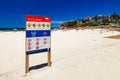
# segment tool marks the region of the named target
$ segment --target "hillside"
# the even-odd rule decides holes
[[[112,26],[116,27],[120,27],[120,14],[112,13],[114,14],[108,15],[103,15],[91,16],[93,17],[90,16],[83,19],[78,19],[80,18],[77,19],[66,22],[65,21],[62,25],[61,23],[61,27],[67,27],[65,28],[76,27],[87,27],[85,26],[94,27],[103,25],[107,25],[112,27]]]

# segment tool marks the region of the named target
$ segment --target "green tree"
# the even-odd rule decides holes
[[[97,17],[99,16],[95,16],[94,19],[97,24],[99,18]]]
[[[120,15],[119,15],[115,13],[114,13],[110,16],[111,22],[116,23],[119,19],[120,21]]]
[[[102,21],[103,26],[104,25],[108,25],[109,24],[109,20],[107,19],[103,20]]]

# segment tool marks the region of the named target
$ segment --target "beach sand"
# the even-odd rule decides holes
[[[53,31],[51,34],[52,39],[51,37],[52,59],[52,66],[50,67],[45,67],[31,70],[26,76],[25,74],[25,32],[0,32],[0,80],[120,80],[120,75],[119,77],[120,71],[120,39],[116,39],[106,38],[105,37],[117,35],[120,35],[120,32],[112,31],[114,32],[105,32],[101,34],[99,29],[95,29],[97,30],[86,30],[80,31],[82,30],[77,31],[73,30],[64,32],[60,30],[58,31]],[[30,66],[33,66],[42,64],[47,63],[47,54],[46,52],[44,53],[30,55]]]

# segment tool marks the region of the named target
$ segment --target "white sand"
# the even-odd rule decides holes
[[[100,30],[91,30],[77,31],[73,30],[65,32],[61,31],[56,31],[52,32],[52,66],[50,67],[46,67],[39,69],[30,71],[26,77],[24,73],[25,55],[25,33],[23,32],[0,32],[0,80],[120,80],[120,75],[119,77],[120,71],[120,40],[116,39],[112,39],[104,38],[103,37],[119,34],[120,34],[120,32],[107,32],[100,34]],[[30,66],[41,64],[47,62],[47,54],[45,53],[40,53],[42,54],[38,54],[30,55]]]

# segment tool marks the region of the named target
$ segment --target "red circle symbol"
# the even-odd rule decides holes
[[[43,44],[46,44],[48,42],[44,41]]]
[[[41,39],[37,38],[36,41],[39,41]]]
[[[36,46],[36,49],[39,49],[39,46]]]
[[[28,46],[31,46],[31,43],[28,43]]]
[[[28,50],[31,50],[31,48],[32,47],[28,46]]]
[[[47,38],[44,38],[44,40],[47,40]]]
[[[31,42],[31,39],[28,39],[28,42]]]
[[[39,42],[36,42],[36,45],[39,45]]]

